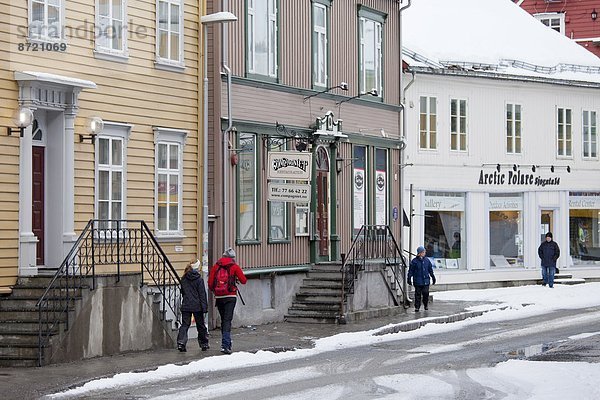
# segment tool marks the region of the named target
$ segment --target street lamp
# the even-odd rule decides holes
[[[202,239],[203,243],[202,252],[202,259],[203,271],[208,271],[208,190],[207,186],[208,180],[208,86],[207,31],[208,25],[215,24],[219,24],[236,21],[237,17],[229,11],[222,11],[215,13],[201,16],[200,21],[203,27],[203,31],[202,35],[203,41],[203,136],[203,147],[202,151],[203,169],[203,192],[202,196],[203,202],[203,220]]]

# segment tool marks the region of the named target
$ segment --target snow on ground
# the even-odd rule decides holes
[[[125,386],[130,386],[166,380],[184,376],[212,371],[229,370],[234,366],[239,368],[280,362],[312,356],[317,354],[340,349],[414,338],[425,335],[442,333],[462,329],[472,324],[517,319],[548,313],[560,309],[575,309],[600,306],[600,283],[588,283],[580,285],[570,286],[557,285],[552,289],[540,286],[528,286],[494,289],[433,292],[434,299],[442,301],[492,302],[496,304],[474,305],[472,310],[492,310],[481,316],[449,324],[428,324],[415,331],[401,332],[379,336],[374,335],[383,328],[360,332],[344,333],[315,340],[315,348],[277,353],[262,351],[256,353],[236,352],[229,356],[210,356],[185,365],[168,364],[151,371],[139,373],[125,373],[89,382],[80,387],[53,395],[54,398],[77,396],[94,391]],[[538,378],[516,384],[514,379],[507,377],[511,370],[524,369],[538,371],[530,376],[553,377],[562,374],[560,380],[571,379],[570,383],[581,382],[578,386],[584,394],[581,398],[600,398],[600,395],[590,396],[586,382],[600,382],[600,365],[582,364],[581,369],[586,369],[586,373],[578,373],[580,363],[567,363],[574,368],[567,377],[559,363],[549,363],[509,361],[492,368],[469,371],[474,376],[490,376],[501,387],[503,378],[515,385],[514,391],[508,392],[519,398],[525,398],[522,393],[530,393],[533,398],[559,398],[557,397],[544,397],[543,384],[548,378]],[[449,351],[470,343],[466,342],[450,348],[428,349],[429,352]],[[391,385],[397,380],[403,380],[402,376],[389,377],[387,381]],[[553,321],[556,325],[572,323],[572,319]],[[600,318],[598,312],[578,318]],[[445,398],[440,394],[431,393],[432,398]],[[519,330],[509,333],[515,335],[519,335]],[[446,390],[441,386],[437,386],[440,391]],[[418,379],[431,379],[431,377],[422,377]],[[599,332],[584,334],[590,336]],[[431,306],[435,310],[435,300]],[[412,380],[410,386],[415,386]]]

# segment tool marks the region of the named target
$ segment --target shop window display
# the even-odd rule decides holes
[[[600,265],[600,209],[571,209],[569,213],[569,226],[570,252],[573,265],[589,265],[591,264]]]
[[[511,210],[502,210],[500,211],[490,211],[490,253],[491,265],[494,267],[504,267],[523,266],[523,253],[522,226],[521,211]]]
[[[456,211],[441,211],[425,210],[425,239],[426,257],[432,257],[434,266],[438,268],[459,269],[467,268],[464,261],[464,249],[462,243],[462,236],[461,231],[464,221],[464,212]]]

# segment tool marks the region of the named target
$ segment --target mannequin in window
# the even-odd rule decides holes
[[[453,236],[454,240],[450,254],[450,258],[460,258],[461,256],[461,239],[460,232],[454,232]]]

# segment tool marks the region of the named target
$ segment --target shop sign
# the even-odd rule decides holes
[[[499,172],[495,170],[492,172],[486,172],[482,169],[480,172],[478,184],[481,185],[504,186],[536,186],[540,187],[551,186],[556,186],[560,185],[560,177],[552,177],[548,178],[528,172],[522,172],[519,168],[517,171],[509,170],[506,172]]]
[[[446,211],[464,211],[465,205],[464,197],[456,197],[434,196],[426,196],[424,205],[425,210]]]
[[[575,209],[600,209],[600,196],[569,196],[569,207]]]
[[[490,195],[489,202],[489,210],[521,211],[522,210],[523,204],[522,197],[491,197]]]
[[[309,203],[311,194],[311,184],[300,184],[280,183],[268,182],[268,201],[283,202]]]
[[[306,180],[306,181],[310,180],[312,163],[312,153],[302,152],[289,151],[285,152],[269,152],[268,159],[268,165],[267,178],[271,179]]]

